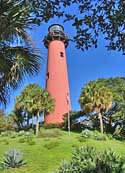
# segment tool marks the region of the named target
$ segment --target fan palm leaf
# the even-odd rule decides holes
[[[82,92],[79,99],[80,104],[83,111],[87,113],[94,112],[96,112],[98,115],[99,120],[100,118],[100,129],[103,134],[103,128],[102,113],[106,111],[110,108],[111,108],[113,99],[113,95],[111,91],[106,87],[100,84],[95,81],[91,81],[83,87]]]
[[[40,62],[40,53],[38,49],[34,48],[33,44],[32,46],[32,41],[28,33],[27,34],[27,29],[31,27],[31,23],[30,22],[31,18],[30,7],[28,10],[28,1],[27,4],[23,1],[7,0],[1,0],[0,3],[0,103],[6,104],[8,99],[8,97],[10,94],[11,89],[16,89],[23,80],[28,75],[30,76],[35,74],[39,71],[41,63]]]

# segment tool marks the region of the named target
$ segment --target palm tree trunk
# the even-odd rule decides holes
[[[37,114],[36,127],[36,136],[38,136],[39,132],[39,110]]]
[[[27,126],[29,126],[29,117],[27,113]]]
[[[32,129],[34,126],[34,122],[33,119],[34,121],[34,116],[32,114]]]
[[[98,115],[100,123],[100,131],[103,135],[103,130],[104,132],[103,127],[103,123],[102,114],[100,112]]]

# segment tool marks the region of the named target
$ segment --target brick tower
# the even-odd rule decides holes
[[[66,34],[65,35],[63,26],[58,24],[54,24],[50,26],[48,30],[49,33],[48,34],[44,39],[44,44],[45,46],[48,50],[48,62],[47,66],[46,83],[46,87],[47,91],[51,94],[52,98],[54,98],[55,102],[55,110],[54,112],[49,114],[50,115],[45,115],[44,119],[44,123],[46,124],[53,123],[59,123],[63,122],[63,115],[71,110],[70,97],[68,81],[67,66],[66,61],[66,57],[65,48],[67,47],[68,43],[68,38]]]

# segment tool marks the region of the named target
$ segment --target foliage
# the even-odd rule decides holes
[[[102,134],[103,132],[103,123],[102,114],[107,111],[112,107],[113,96],[112,93],[109,88],[108,88],[104,85],[100,84],[102,83],[98,83],[95,81],[91,81],[83,87],[82,90],[79,100],[81,107],[82,110],[87,114],[87,113],[91,113],[95,114],[96,113],[100,122],[100,130]]]
[[[8,99],[10,94],[10,91],[17,88],[27,75],[31,76],[32,75],[37,74],[40,68],[40,58],[41,60],[40,52],[34,47],[32,42],[31,39],[28,34],[27,29],[30,28],[30,25],[33,24],[30,19],[31,13],[31,7],[29,2],[25,3],[23,2],[25,1],[18,1],[18,2],[14,0],[10,1],[8,0],[4,0],[6,1],[0,1],[0,27],[0,34],[1,32],[0,39],[0,58],[1,62],[0,69],[1,74],[0,75],[0,102],[5,105],[6,105]],[[29,19],[30,21],[32,23],[29,23]],[[29,5],[29,10],[28,8]]]
[[[26,86],[19,96],[16,98],[16,102],[14,110],[16,111],[21,110],[22,114],[22,116],[26,117],[27,125],[29,125],[29,119],[31,118],[33,119],[36,115],[36,135],[38,135],[39,131],[39,120],[41,113],[45,112],[46,114],[54,111],[55,105],[55,103],[53,99],[52,99],[50,94],[44,89],[43,89],[39,86],[35,84],[28,84],[30,85]],[[33,124],[32,125],[33,127]]]
[[[91,131],[87,129],[86,129],[82,131],[81,136],[82,137],[86,139],[90,139],[101,140],[99,141],[103,140],[107,140],[109,138],[107,134],[102,134],[96,130],[95,131]],[[111,135],[110,138],[111,140]]]
[[[42,132],[41,130],[39,134],[38,137],[47,138],[56,138],[61,136],[60,130],[58,129],[54,129],[56,128],[52,129],[45,129],[47,130],[42,129]]]
[[[22,158],[22,153],[19,151],[15,149],[11,149],[13,150],[9,150],[9,151],[5,153],[4,157],[3,166],[4,164],[4,169],[11,168],[18,168],[26,164],[25,160],[24,162]]]
[[[73,173],[74,171],[77,173],[90,173],[94,172],[98,173],[123,173],[125,170],[125,159],[123,158],[112,150],[110,149],[106,150],[102,152],[96,151],[94,148],[90,147],[80,147],[82,148],[77,148],[74,152],[70,161],[69,162],[65,161],[63,162],[57,171],[54,172],[57,173]]]
[[[45,124],[44,127],[46,129],[58,128],[62,128],[63,127],[63,123],[52,123],[48,124]]]
[[[44,147],[48,149],[52,149],[58,146],[59,146],[59,142],[55,141],[51,141],[50,143],[44,145]]]
[[[9,145],[9,141],[6,139],[2,139],[1,138],[0,143],[3,143],[5,145]]]
[[[43,0],[42,2],[39,0],[32,0],[32,2],[29,0],[25,1],[21,0],[17,2],[18,1],[12,0],[5,0],[0,2],[0,19],[1,17],[0,24],[1,28],[0,29],[1,36],[0,37],[0,53],[1,60],[0,73],[1,71],[0,80],[0,99],[1,103],[6,104],[10,89],[11,88],[15,89],[20,83],[24,78],[26,74],[32,75],[38,72],[40,65],[40,56],[38,50],[34,48],[30,37],[27,32],[28,29],[32,29],[34,24],[38,26],[42,23],[48,21],[56,16],[59,17],[63,16],[65,21],[71,21],[76,30],[76,34],[73,39],[74,42],[76,42],[76,47],[83,50],[87,50],[94,45],[96,48],[98,44],[98,38],[100,34],[103,34],[105,39],[109,41],[107,46],[108,50],[117,50],[125,53],[124,40],[124,32],[125,28],[124,19],[124,7],[125,5],[124,0],[103,0],[99,1],[97,0],[93,1],[89,0],[84,1],[80,0],[73,0],[69,1],[59,0],[48,0],[50,1]],[[72,13],[66,11],[69,7],[69,5]],[[74,5],[76,10],[71,9],[74,9]],[[78,16],[77,10],[79,14]]]
[[[70,136],[69,136],[67,131],[64,131],[60,129],[57,129],[60,131],[61,135],[60,137],[55,139],[53,138],[38,138],[35,136],[33,137],[34,141],[35,139],[36,145],[29,145],[26,141],[23,145],[23,143],[19,143],[18,140],[23,137],[18,137],[13,139],[9,137],[0,137],[0,141],[5,139],[9,141],[9,145],[5,145],[4,142],[0,142],[0,153],[1,163],[2,161],[2,157],[4,153],[8,148],[9,147],[10,149],[16,146],[16,148],[21,150],[25,154],[25,158],[28,164],[24,166],[19,169],[8,169],[3,171],[3,172],[10,173],[22,173],[26,172],[34,173],[34,171],[37,173],[50,173],[57,169],[59,164],[61,160],[70,160],[71,156],[71,154],[76,147],[89,145],[90,146],[94,146],[98,149],[96,150],[102,151],[108,148],[112,148],[115,151],[123,156],[125,155],[125,151],[124,146],[125,146],[125,142],[123,139],[122,141],[116,140],[99,141],[91,139],[86,139],[86,141],[82,143],[78,141],[78,136],[79,138],[80,134],[75,132],[71,132]],[[44,145],[51,142],[51,141],[55,141],[59,142],[59,146],[48,149],[44,147]],[[41,129],[42,133],[43,129]]]
[[[3,132],[9,130],[13,130],[14,129],[13,126],[14,123],[13,118],[9,117],[6,116],[3,110],[0,109],[0,132]]]
[[[75,27],[76,31],[76,35],[73,37],[73,41],[76,43],[76,47],[81,49],[83,50],[87,50],[94,45],[95,49],[98,45],[98,37],[102,34],[103,34],[108,43],[106,47],[110,50],[116,50],[120,51],[124,53],[125,50],[124,45],[124,32],[125,28],[124,21],[124,7],[125,5],[124,0],[116,0],[118,1],[112,0],[100,0],[102,1],[94,0],[95,1],[89,0],[84,1],[80,0],[72,0],[68,1],[60,0],[48,0],[50,1],[43,0],[41,4],[41,0],[32,0],[32,2],[28,1],[26,2],[22,0],[18,3],[13,6],[14,0],[10,3],[6,4],[6,9],[8,8],[9,4],[15,9],[17,13],[16,17],[20,16],[20,10],[22,15],[19,19],[23,22],[26,18],[24,28],[31,28],[32,24],[36,25],[40,25],[40,23],[47,22],[52,18],[56,17],[55,16],[59,17],[63,17],[64,21],[70,21],[72,22],[72,26]],[[70,7],[71,11],[70,13],[68,9]],[[75,11],[74,9],[73,11],[74,7],[75,5]]]
[[[77,120],[78,119],[84,115],[86,114],[82,111],[71,111],[70,113],[69,111],[70,123],[70,129],[73,130],[81,130],[81,127],[79,123],[77,127]],[[62,119],[64,119],[63,126],[64,129],[68,130],[68,114],[66,114],[68,113],[64,114],[64,118]]]
[[[18,142],[21,143],[25,143],[26,141],[27,140],[23,137],[24,138],[19,138]]]
[[[105,129],[105,130],[110,132],[111,133],[115,133],[116,129],[118,128],[122,129],[121,130],[119,134],[120,136],[124,137],[124,133],[125,131],[124,127],[125,121],[125,110],[124,106],[125,98],[125,78],[123,77],[114,77],[116,78],[111,78],[105,79],[101,78],[96,81],[97,82],[102,84],[109,88],[113,94],[113,105],[111,109],[103,114]]]
[[[69,5],[71,10],[75,5],[75,10],[72,10],[72,14],[71,12],[64,13],[66,18],[65,21],[72,21],[72,25],[74,26],[76,30],[76,34],[74,37],[73,41],[77,42],[76,43],[76,47],[83,50],[87,50],[93,46],[97,49],[98,44],[98,40],[99,36],[103,34],[104,35],[104,39],[108,41],[106,46],[108,50],[117,50],[122,52],[125,53],[124,40],[125,25],[124,20],[124,10],[125,4],[124,0],[100,0],[102,1],[94,0],[88,0],[84,1],[80,0],[71,0],[70,2],[68,1],[63,1],[63,4],[65,7]]]
[[[82,131],[81,136],[81,137],[86,138],[92,138],[93,136],[93,131],[91,131],[87,129],[86,129]]]
[[[28,139],[27,142],[28,145],[35,145],[36,144],[34,140],[32,139]]]

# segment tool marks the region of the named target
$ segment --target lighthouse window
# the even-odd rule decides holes
[[[47,72],[47,79],[49,79],[49,72]]]
[[[60,52],[60,56],[63,57],[64,57],[64,53],[62,52]]]

